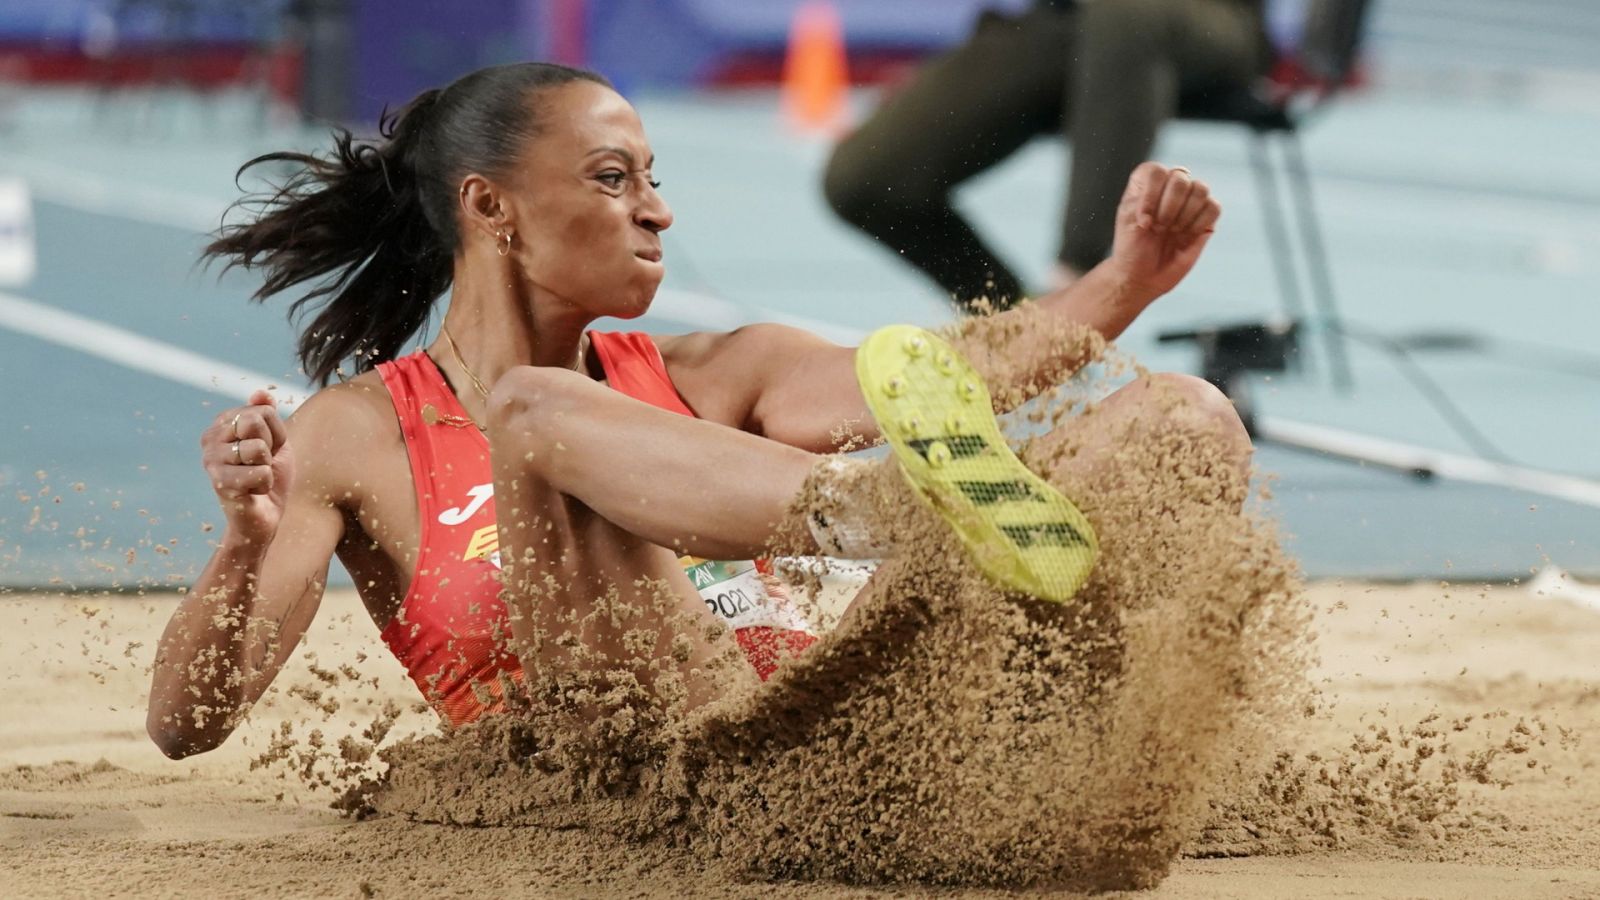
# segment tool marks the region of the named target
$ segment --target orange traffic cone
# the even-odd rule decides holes
[[[848,76],[842,26],[834,6],[825,0],[810,0],[797,9],[791,27],[783,75],[783,105],[787,117],[794,127],[805,132],[834,133],[843,127]]]

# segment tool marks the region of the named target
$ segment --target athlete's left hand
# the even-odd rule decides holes
[[[1147,302],[1172,289],[1190,272],[1213,233],[1222,209],[1211,195],[1209,187],[1182,167],[1170,167],[1147,161],[1133,171],[1118,208],[1112,254],[1108,261],[1130,289]]]

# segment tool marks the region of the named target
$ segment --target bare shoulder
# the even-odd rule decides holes
[[[370,432],[388,429],[398,434],[398,427],[389,393],[376,372],[367,372],[348,381],[327,387],[316,392],[295,410],[287,421],[292,433],[305,433],[312,436],[337,440],[342,438],[355,439],[375,436]]]
[[[348,381],[319,390],[295,410],[286,423],[298,465],[309,474],[314,474],[325,489],[359,483],[361,471],[374,450],[404,442],[389,394],[377,372],[367,372]]]
[[[669,373],[673,374],[675,370],[695,369],[723,348],[734,332],[716,332],[706,331],[672,335],[648,335],[660,351]]]
[[[773,361],[835,345],[812,333],[796,327],[774,323],[756,323],[725,332],[699,332],[682,335],[651,336],[661,351],[670,373],[676,377],[675,369],[694,370],[713,368],[720,375],[735,377],[768,369]]]
[[[726,332],[704,332],[673,336],[651,336],[661,351],[669,376],[681,394],[699,416],[748,430],[753,411],[774,380],[803,367],[807,360],[842,349],[809,331],[776,323],[757,323]]]

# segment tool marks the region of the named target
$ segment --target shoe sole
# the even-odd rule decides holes
[[[981,571],[1001,588],[1060,603],[1074,596],[1090,575],[1099,551],[1093,526],[1069,499],[1026,467],[1009,448],[995,418],[988,388],[972,366],[946,342],[921,328],[900,325],[879,329],[865,340],[856,353],[856,372],[865,400],[914,492],[951,525]]]

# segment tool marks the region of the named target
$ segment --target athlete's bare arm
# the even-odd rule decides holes
[[[1177,284],[1197,262],[1221,211],[1206,185],[1184,171],[1146,162],[1133,172],[1119,209],[1113,256],[1068,287],[1038,299],[1033,308],[1010,311],[974,322],[952,343],[988,381],[1008,383],[1045,377],[1060,381],[1091,360],[1083,342],[1062,342],[1060,332],[1026,321],[1039,313],[1094,329],[1109,341],[1118,337],[1143,310]],[[748,326],[728,333],[706,333],[659,339],[673,382],[698,415],[808,451],[829,452],[852,440],[876,441],[878,433],[861,397],[854,373],[854,348],[843,347],[796,328],[772,324]]]
[[[338,502],[347,492],[337,483],[340,454],[323,452],[338,421],[338,400],[320,393],[285,425],[266,392],[256,392],[248,405],[222,412],[201,437],[202,459],[226,518],[220,546],[167,625],[157,648],[146,730],[164,754],[175,759],[216,748],[231,733],[246,710],[261,696],[308,628],[320,602],[330,562],[346,526]]]

